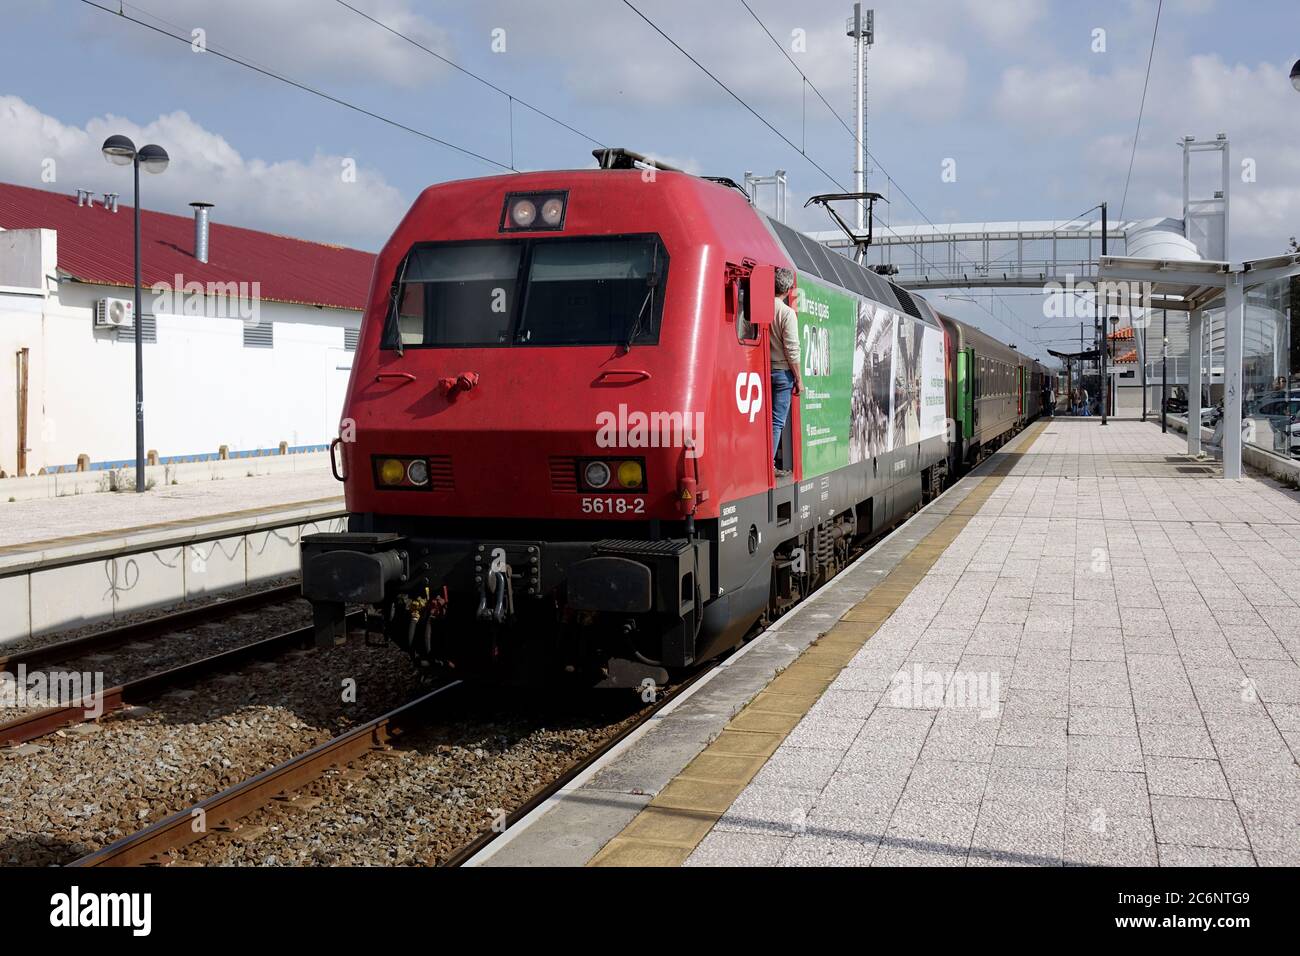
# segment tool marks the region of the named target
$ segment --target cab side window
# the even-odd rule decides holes
[[[742,345],[758,345],[760,332],[759,327],[751,321],[750,278],[746,276],[732,280],[728,292],[728,308],[732,313],[735,326],[737,339]]]

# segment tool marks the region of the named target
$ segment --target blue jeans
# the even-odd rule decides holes
[[[771,397],[773,432],[773,449],[774,457],[780,454],[780,440],[788,415],[792,400],[794,376],[791,370],[772,369],[771,374]],[[790,467],[789,463],[782,462],[783,467]]]

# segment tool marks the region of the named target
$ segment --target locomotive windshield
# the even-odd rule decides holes
[[[658,340],[668,259],[657,236],[552,238],[416,246],[398,269],[383,348],[655,344]]]

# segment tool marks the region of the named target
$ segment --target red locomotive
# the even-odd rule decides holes
[[[422,192],[378,258],[337,442],[350,517],[348,532],[307,536],[302,545],[303,593],[313,602],[318,638],[332,641],[342,629],[346,605],[368,605],[371,626],[408,650],[422,666],[512,678],[570,674],[608,686],[641,686],[729,649],[845,566],[853,543],[882,533],[936,493],[983,448],[1005,439],[1038,413],[1037,364],[932,311],[924,300],[756,211],[734,185],[653,166],[622,150],[597,151],[602,169],[499,176],[433,186]],[[769,400],[769,338],[776,266],[795,269],[806,391],[793,405],[781,455],[794,475],[776,476]]]

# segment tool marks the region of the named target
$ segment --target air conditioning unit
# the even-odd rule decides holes
[[[130,329],[134,327],[134,303],[130,300],[115,298],[104,298],[96,301],[95,308],[95,328]]]

